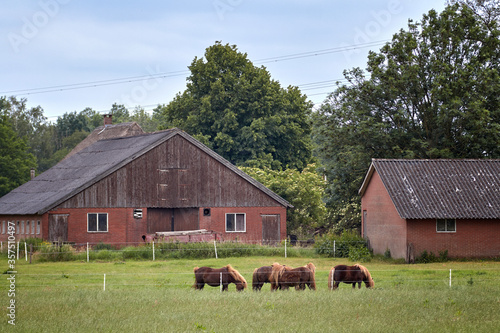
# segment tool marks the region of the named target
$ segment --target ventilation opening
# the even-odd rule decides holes
[[[203,216],[210,216],[211,214],[211,209],[209,208],[204,208],[203,211]]]

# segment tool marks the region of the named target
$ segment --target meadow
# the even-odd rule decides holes
[[[408,265],[376,260],[365,264],[375,280],[375,289],[351,289],[350,285],[342,284],[337,291],[329,291],[327,287],[328,272],[332,266],[342,263],[353,264],[346,259],[266,257],[253,257],[140,261],[89,262],[84,261],[28,263],[18,260],[15,289],[16,311],[16,326],[8,325],[7,308],[9,303],[7,274],[3,275],[0,292],[0,302],[2,310],[1,332],[269,332],[428,332],[497,332],[500,325],[500,263],[491,261],[454,262]],[[277,262],[296,267],[312,262],[316,265],[317,290],[270,292],[268,283],[260,293],[251,291],[252,272],[255,268]],[[229,263],[247,279],[250,288],[239,294],[231,284],[228,292],[223,293],[217,288],[206,286],[202,292],[191,288],[194,281],[193,266],[221,267]]]

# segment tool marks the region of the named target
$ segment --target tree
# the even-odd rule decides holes
[[[379,53],[371,52],[368,57],[367,77],[358,67],[344,73],[350,84],[339,86],[329,97],[315,116],[316,129],[314,135],[319,148],[316,153],[322,162],[329,180],[328,193],[330,207],[360,202],[357,193],[372,158],[499,158],[500,154],[500,34],[496,21],[487,23],[467,6],[451,5],[440,14],[431,9],[418,24],[410,20],[407,31],[402,30],[393,36],[392,42],[383,46]]]
[[[8,112],[6,110],[7,106],[4,99],[0,99],[0,197],[6,194],[30,179],[30,169],[36,166],[35,158],[32,154],[28,152],[28,147],[26,143],[26,139],[19,137],[13,129],[13,125],[10,121]]]
[[[163,127],[176,126],[186,131],[236,165],[259,166],[266,166],[278,169],[284,167],[302,169],[311,161],[310,118],[312,103],[295,87],[282,88],[278,82],[271,79],[270,75],[264,67],[255,67],[245,54],[238,52],[236,46],[224,45],[219,42],[205,50],[205,58],[195,58],[189,67],[191,74],[188,78],[187,88],[182,94],[178,94],[170,104],[155,109],[156,118],[164,120]]]
[[[324,219],[326,212],[326,208],[323,199],[324,195],[325,183],[321,175],[317,173],[315,164],[310,164],[301,171],[290,169],[280,171],[269,169],[264,169],[245,167],[240,167],[243,171],[282,197],[294,206],[287,214],[287,232],[301,236],[310,236],[317,229],[323,227]]]

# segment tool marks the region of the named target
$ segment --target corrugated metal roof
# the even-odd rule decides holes
[[[63,160],[52,168],[0,198],[0,215],[21,215],[42,214],[107,176],[118,169],[162,143],[176,135],[180,135],[235,172],[281,204],[287,207],[294,207],[285,200],[255,180],[213,151],[186,133],[175,128],[168,130],[146,134],[98,141],[86,148]]]
[[[360,191],[362,196],[374,171],[379,174],[401,218],[408,219],[444,218],[475,219],[500,219],[500,160],[484,159],[477,160],[463,159],[413,160],[397,159],[393,160],[374,159]]]

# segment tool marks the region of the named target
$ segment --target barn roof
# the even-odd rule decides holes
[[[242,171],[225,159],[183,131],[176,128],[167,130],[135,136],[131,136],[98,141],[67,158],[45,172],[0,198],[0,215],[21,215],[42,214],[58,205],[154,148],[178,134],[236,173],[285,207],[293,207],[288,202]]]
[[[406,219],[448,218],[469,219],[500,219],[500,160],[488,159],[475,160],[463,159],[418,160],[398,159],[373,159],[371,165],[359,192],[363,196],[374,172],[378,173],[396,208],[401,218]]]

